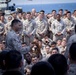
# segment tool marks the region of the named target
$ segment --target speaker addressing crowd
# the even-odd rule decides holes
[[[12,12],[6,16],[6,14],[2,11],[0,11],[0,54],[1,52],[0,57],[0,73],[4,75],[9,75],[11,74],[22,75],[20,74],[24,75],[25,72],[26,74],[27,75],[33,75],[36,70],[36,68],[32,74],[33,68],[37,65],[41,66],[38,69],[41,67],[42,68],[48,67],[47,63],[50,59],[54,60],[51,63],[51,67],[49,67],[49,71],[50,73],[54,70],[55,74],[53,73],[52,75],[58,74],[59,75],[63,74],[64,75],[68,73],[68,75],[75,75],[75,68],[74,66],[76,65],[75,60],[72,59],[73,56],[75,58],[75,52],[71,52],[76,49],[75,48],[76,25],[76,10],[74,10],[73,14],[71,11],[67,10],[59,9],[58,12],[56,10],[52,10],[52,12],[47,14],[45,12],[47,11],[41,10],[38,13],[34,8],[30,11],[26,12],[22,10],[23,9],[13,12]],[[56,65],[61,65],[63,69],[54,69]],[[16,69],[10,68],[8,69],[8,67],[13,67]],[[17,53],[19,54],[13,54],[13,52]],[[11,60],[7,61],[7,56],[9,60],[10,59]],[[11,54],[8,56],[9,52]],[[47,62],[42,62],[42,61],[46,61]],[[54,62],[58,62],[55,64],[54,63]],[[53,70],[52,69],[50,70],[53,66]],[[54,56],[58,55],[57,56],[57,57]],[[70,68],[73,67],[73,69]],[[46,70],[47,72],[48,68]],[[45,74],[47,73],[45,72],[44,72]],[[21,58],[18,57],[20,56]],[[51,58],[55,58],[53,59]],[[68,62],[68,66],[67,65]],[[45,63],[46,65],[44,65]],[[67,67],[69,66],[69,68]],[[39,72],[35,72],[37,73]],[[62,61],[59,61],[60,60]],[[53,62],[53,65],[52,63]],[[13,66],[14,65],[16,66]],[[63,71],[60,71],[61,70]]]

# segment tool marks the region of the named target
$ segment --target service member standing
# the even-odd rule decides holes
[[[20,20],[16,19],[14,19],[11,24],[11,28],[12,30],[11,31],[7,33],[6,38],[6,49],[9,50],[17,50],[23,54],[24,54],[30,51],[30,47],[29,46],[25,47],[22,47],[21,41],[19,35],[18,35],[21,30],[23,26],[22,27],[22,22]]]
[[[53,41],[57,41],[58,39],[62,39],[65,33],[65,26],[62,20],[61,19],[59,14],[57,14],[56,19],[56,20],[52,22],[51,26],[53,34]]]
[[[66,33],[67,41],[71,35],[72,36],[75,32],[74,29],[75,24],[73,18],[71,16],[71,12],[69,11],[67,12],[67,16],[64,20],[64,24],[66,25]]]
[[[23,24],[23,30],[24,38],[24,42],[28,43],[27,44],[27,45],[31,45],[29,44],[32,43],[34,39],[36,30],[36,24],[31,18],[31,13],[29,12],[27,12],[26,17],[26,19]]]
[[[48,22],[47,24],[46,20],[43,19],[43,16],[41,12],[40,12],[37,20],[36,21],[37,26],[36,31],[36,36],[40,39],[41,39],[47,34],[48,26]]]

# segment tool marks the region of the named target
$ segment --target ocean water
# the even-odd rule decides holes
[[[74,12],[72,11],[76,9],[76,3],[62,3],[60,4],[40,4],[28,5],[17,5],[16,8],[18,7],[22,7],[23,11],[28,12],[26,11],[31,11],[32,8],[35,8],[38,13],[40,10],[45,10],[45,13],[49,13],[54,9],[58,12],[59,9],[63,9],[63,10],[67,9],[72,12]]]

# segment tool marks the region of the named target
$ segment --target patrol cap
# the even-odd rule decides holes
[[[11,14],[12,16],[12,14],[16,14],[17,12],[16,11],[12,11]]]
[[[16,7],[16,12],[18,13],[22,13],[23,11],[22,7],[18,7],[17,9]]]

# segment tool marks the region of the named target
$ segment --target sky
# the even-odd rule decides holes
[[[76,3],[76,0],[11,0],[10,4],[16,3],[14,4],[19,5],[24,5],[27,4],[25,5],[30,4],[47,4],[52,3],[50,4],[59,3]]]

